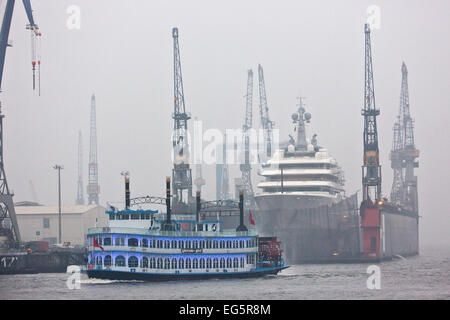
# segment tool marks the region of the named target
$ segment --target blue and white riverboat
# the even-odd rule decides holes
[[[109,217],[109,227],[90,228],[87,236],[88,246],[88,256],[87,275],[91,278],[118,280],[134,280],[157,281],[220,278],[238,278],[257,277],[271,274],[273,275],[288,267],[284,262],[279,242],[274,238],[259,238],[255,229],[248,230],[243,221],[243,198],[242,194],[238,207],[240,222],[236,229],[222,231],[219,211],[216,217],[200,219],[201,209],[199,193],[197,196],[197,207],[196,214],[172,214],[170,207],[170,191],[167,192],[166,202],[167,212],[162,214],[156,210],[130,210],[129,190],[126,190],[126,210],[109,210],[105,212]],[[170,187],[170,180],[166,183]]]

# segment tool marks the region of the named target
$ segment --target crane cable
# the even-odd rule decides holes
[[[32,26],[34,27],[30,27],[31,35],[31,58],[33,78],[33,90],[35,90],[36,84],[36,78],[35,80],[36,74],[36,65],[37,63],[38,73],[38,85],[39,97],[40,95],[40,77],[41,55],[41,34],[37,26]]]
[[[31,59],[33,78],[33,90],[35,90],[35,78],[36,60],[36,36],[34,31],[32,27],[31,29]]]
[[[38,91],[40,97],[41,91],[41,52],[41,34],[42,33],[38,32],[37,37],[37,55],[38,73]]]

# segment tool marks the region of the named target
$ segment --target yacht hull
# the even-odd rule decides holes
[[[337,257],[341,258],[357,256],[360,250],[359,243],[359,214],[356,194],[348,198],[335,202],[328,198],[321,198],[305,196],[298,196],[284,194],[268,195],[255,197],[258,208],[255,212],[256,228],[261,235],[275,235],[281,240],[287,263],[317,263],[335,261]]]

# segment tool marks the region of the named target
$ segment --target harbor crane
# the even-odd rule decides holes
[[[364,100],[364,106],[361,113],[364,118],[364,131],[363,135],[364,151],[362,171],[363,197],[363,201],[380,199],[381,195],[381,168],[379,158],[378,135],[376,117],[380,114],[380,110],[376,108],[374,86],[372,59],[370,32],[370,28],[369,24],[365,24],[365,77]]]
[[[264,78],[264,74],[262,66],[259,63],[258,68],[259,84],[260,114],[261,126],[264,131],[264,144],[267,157],[271,158],[272,152],[273,142],[273,138],[272,133],[274,122],[270,120],[269,113],[268,105],[266,95],[265,83]]]
[[[417,178],[414,174],[414,168],[417,168],[419,164],[416,160],[419,156],[419,150],[415,148],[414,133],[414,122],[410,114],[409,94],[408,83],[408,71],[404,61],[401,68],[402,76],[402,81],[400,99],[400,105],[398,119],[394,126],[394,141],[393,149],[391,153],[391,165],[394,170],[394,179],[391,194],[391,201],[401,205],[407,209],[414,212],[418,212]]]
[[[253,86],[253,71],[250,69],[248,73],[247,89],[246,100],[245,119],[243,127],[244,156],[244,163],[240,164],[240,168],[242,175],[242,184],[244,195],[245,200],[244,205],[247,209],[255,207],[254,195],[251,178],[250,150],[250,130],[252,127],[252,108]]]
[[[382,234],[381,211],[383,204],[381,197],[381,168],[379,158],[379,153],[377,123],[377,117],[381,112],[376,106],[375,97],[370,33],[370,24],[365,24],[364,28],[365,38],[365,74],[364,97],[364,106],[361,113],[364,118],[363,147],[363,161],[362,172],[363,198],[360,207],[360,223],[362,242],[362,253],[367,258],[378,258],[382,244]]]
[[[174,63],[174,111],[172,117],[174,121],[174,126],[172,138],[173,147],[174,167],[172,171],[173,206],[174,211],[187,209],[188,204],[193,202],[192,189],[192,171],[190,167],[189,142],[188,139],[188,120],[192,117],[186,111],[182,77],[180,53],[178,38],[178,28],[172,28]],[[187,193],[187,205],[185,202],[184,193]]]
[[[4,152],[3,148],[4,144],[3,138],[4,134],[3,129],[3,120],[4,116],[1,112],[1,103],[0,106],[0,235],[6,236],[10,242],[17,245],[21,240],[21,238],[16,216],[13,201],[13,194],[9,188],[6,177],[4,162]],[[2,87],[3,74],[7,47],[11,46],[8,42],[9,35],[12,18],[15,2],[15,0],[0,0],[0,5],[2,17],[0,36],[0,91]],[[34,35],[40,37],[41,34],[37,25],[34,21],[30,0],[22,0],[26,12],[29,23],[27,29],[31,30]]]

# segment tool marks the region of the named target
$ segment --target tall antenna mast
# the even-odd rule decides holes
[[[83,205],[85,204],[84,200],[83,189],[83,162],[82,141],[82,134],[80,130],[79,133],[78,154],[78,174],[77,189],[77,193],[76,204],[79,205]]]
[[[89,172],[88,189],[87,187],[88,199],[88,204],[99,204],[99,198],[100,188],[98,182],[98,170],[97,153],[96,114],[96,103],[95,96],[94,93],[91,97],[91,107],[90,130],[90,141],[89,166],[88,170]]]

